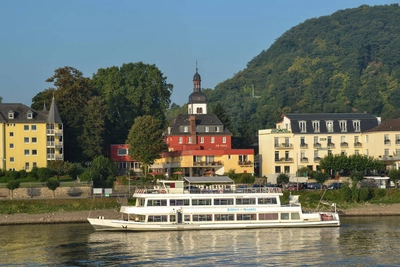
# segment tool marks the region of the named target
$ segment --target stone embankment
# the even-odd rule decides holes
[[[118,210],[97,210],[93,211],[65,212],[37,214],[16,214],[6,215],[4,214],[0,215],[0,225],[8,225],[31,224],[67,223],[80,223],[87,222],[87,217],[94,217],[103,216],[107,218],[117,219],[121,218],[121,214],[119,214]],[[400,216],[400,203],[396,204],[388,205],[374,205],[370,204],[362,205],[344,210],[338,209],[342,217],[347,216]]]

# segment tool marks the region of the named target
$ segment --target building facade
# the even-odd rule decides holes
[[[34,110],[22,104],[14,104],[0,103],[0,157],[1,163],[0,168],[3,170],[24,170],[29,171],[34,167],[47,167],[47,161],[52,160],[64,160],[63,153],[63,124],[61,120],[53,97],[52,103],[49,111],[45,110],[39,111]]]
[[[164,133],[165,140],[169,147],[168,152],[163,153],[161,158],[155,161],[151,167],[152,173],[159,173],[168,176],[178,173],[192,176],[221,175],[234,169],[235,173],[254,173],[254,149],[232,149],[231,142],[232,134],[224,125],[215,114],[207,114],[207,101],[206,96],[201,90],[201,78],[196,67],[196,72],[193,78],[193,91],[189,97],[187,114],[180,114],[172,121]],[[111,159],[117,163],[121,172],[123,172],[123,167],[131,168],[137,166],[134,160],[122,156],[118,156],[115,151],[122,148],[126,150],[126,156],[128,147],[126,144],[121,147],[111,147]]]
[[[368,141],[366,132],[377,127],[380,123],[380,118],[367,114],[362,113],[358,114],[330,113],[332,114],[287,114],[282,116],[282,121],[278,122],[275,129],[269,129],[259,130],[259,147],[260,175],[268,177],[268,182],[276,182],[276,178],[279,173],[286,173],[295,178],[297,170],[303,167],[306,167],[311,170],[319,170],[319,161],[325,156],[329,154],[342,154],[346,155],[359,154],[367,154],[372,152],[369,147],[374,144]]]

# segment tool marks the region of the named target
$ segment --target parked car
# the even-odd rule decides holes
[[[328,189],[340,189],[342,185],[342,183],[336,182],[332,183],[328,186]]]
[[[307,186],[308,189],[326,189],[327,187],[326,185],[314,182],[310,183],[308,183]]]
[[[290,191],[295,191],[303,189],[303,184],[301,183],[297,184],[292,184],[286,189]]]

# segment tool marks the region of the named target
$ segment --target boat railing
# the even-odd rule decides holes
[[[203,189],[199,188],[193,189],[194,188],[188,189],[183,189],[183,192],[179,192],[185,194],[240,194],[247,193],[245,194],[260,193],[282,193],[282,189],[278,187],[257,187],[255,188],[251,187],[253,188],[246,188],[226,189],[228,188],[222,189]],[[168,188],[159,188],[155,189],[136,189],[133,194],[164,194],[171,193],[173,192],[169,192]]]

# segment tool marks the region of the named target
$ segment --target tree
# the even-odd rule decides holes
[[[86,157],[85,160],[91,159],[97,156],[102,154],[104,150],[105,140],[104,141],[106,131],[105,126],[106,113],[103,111],[108,110],[100,97],[96,96],[88,101],[87,105],[84,109],[84,112],[86,115],[84,119],[83,130],[82,135],[78,136],[78,140],[82,143],[83,153]]]
[[[55,197],[55,191],[60,185],[60,183],[58,179],[54,178],[50,178],[46,183],[46,185],[49,189],[53,191],[53,200]]]
[[[64,151],[65,159],[72,162],[78,162],[82,161],[83,151],[82,143],[77,138],[82,135],[84,122],[84,119],[86,115],[83,110],[86,106],[88,101],[93,97],[93,87],[90,78],[84,77],[80,71],[72,67],[67,66],[65,67],[56,69],[54,75],[46,80],[46,82],[53,82],[55,89],[55,98],[60,116],[64,126],[64,143],[69,145]]]
[[[221,102],[217,102],[212,111],[221,121],[227,129],[233,133],[233,129],[231,124],[230,117],[227,113]]]
[[[129,146],[129,155],[131,158],[141,162],[144,166],[144,173],[146,177],[147,175],[148,166],[154,163],[155,160],[161,157],[161,153],[167,151],[168,147],[164,140],[163,134],[164,128],[164,124],[159,120],[151,116],[147,115],[136,118],[134,124],[131,128],[129,132],[128,138],[126,142]]]
[[[66,173],[67,167],[66,169],[66,164],[61,160],[54,160],[52,161],[48,161],[47,166],[48,169],[53,173],[57,175],[57,179],[58,178]]]
[[[12,201],[13,197],[13,192],[14,190],[19,188],[20,186],[20,182],[16,180],[12,180],[7,183],[7,187],[10,191],[10,198]]]
[[[396,169],[391,169],[389,172],[388,176],[389,176],[391,181],[395,184],[395,188],[399,187],[398,186],[398,182],[400,179],[400,170]]]
[[[320,184],[322,185],[323,184],[329,179],[329,175],[325,172],[316,172],[314,175],[314,179]]]
[[[113,187],[114,179],[115,181],[116,171],[116,166],[110,159],[103,156],[104,155],[99,155],[93,159],[90,170],[89,172],[92,177],[93,181],[93,185],[96,187]]]
[[[277,178],[277,182],[280,183],[286,184],[288,183],[290,178],[287,174],[283,173],[280,173]]]
[[[167,83],[167,79],[159,69],[154,65],[150,65],[140,62],[124,64],[120,67],[115,66],[104,69],[100,69],[93,76],[93,82],[96,93],[102,97],[107,108],[107,120],[106,129],[108,129],[108,134],[109,142],[115,144],[124,143],[127,138],[129,130],[132,126],[136,117],[146,115],[150,115],[164,122],[165,120],[165,112],[170,104],[170,97],[172,93],[172,84]]]
[[[43,168],[39,168],[37,172],[38,177],[40,181],[45,182],[52,176],[51,171],[49,168],[47,168],[41,167]]]

